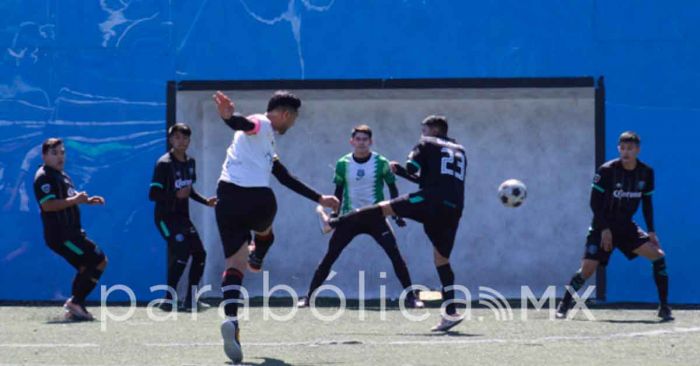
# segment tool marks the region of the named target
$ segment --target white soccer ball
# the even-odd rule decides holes
[[[509,179],[504,182],[499,186],[498,191],[498,195],[500,200],[504,206],[513,208],[521,206],[525,200],[527,196],[527,188],[524,183],[516,179]]]

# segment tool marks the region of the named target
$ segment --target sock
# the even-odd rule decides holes
[[[223,297],[225,302],[224,309],[225,315],[228,317],[237,317],[238,311],[238,303],[241,291],[240,290],[244,274],[235,268],[229,268],[223,273],[222,286]]]
[[[314,291],[321,286],[328,276],[330,272],[332,264],[327,262],[324,257],[324,259],[319,265],[315,272],[313,277],[308,291],[307,296],[310,299]]]
[[[446,288],[454,285],[454,274],[449,263],[442,265],[437,267],[438,274],[442,285],[442,289],[443,303],[447,302],[454,299],[454,289],[446,290]],[[446,306],[446,311],[447,315],[452,315],[456,314],[456,307],[454,303],[450,303],[450,304]]]
[[[329,225],[334,228],[341,224],[345,222],[354,222],[356,223],[371,222],[375,220],[383,218],[382,208],[377,205],[373,205],[365,208],[358,209],[345,215],[333,218],[329,221]]]
[[[273,243],[275,238],[274,234],[271,230],[270,233],[266,235],[262,235],[256,234],[254,239],[255,245],[255,250],[254,252],[256,257],[258,257],[261,261],[265,257],[268,251]]]
[[[167,271],[167,285],[171,288],[177,293],[177,286],[178,282],[184,271],[187,264],[187,259],[177,258],[173,256],[170,261]],[[172,298],[171,292],[167,290],[166,296],[167,300]]]
[[[194,292],[198,286],[204,271],[206,256],[206,252],[198,252],[192,254],[192,261],[190,267],[188,288],[187,292],[186,301],[191,301]]]
[[[668,305],[668,277],[665,259],[665,257],[661,257],[653,262],[653,270],[654,278],[657,288],[659,299],[660,305],[664,306]]]
[[[571,278],[569,285],[572,289],[576,292],[585,284],[586,280],[581,274],[582,273],[578,272]],[[567,310],[571,305],[573,299],[573,295],[567,290],[564,295],[562,302]]]
[[[83,306],[86,298],[95,287],[103,272],[95,268],[91,269],[86,268],[82,272],[78,272],[75,277],[72,286],[72,292],[73,302]]]

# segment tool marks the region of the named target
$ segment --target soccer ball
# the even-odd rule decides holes
[[[498,191],[499,198],[505,207],[520,207],[525,200],[527,196],[527,188],[524,183],[518,180],[514,179],[509,179],[504,182],[499,186]]]

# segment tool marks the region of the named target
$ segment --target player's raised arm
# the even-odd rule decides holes
[[[258,121],[251,120],[235,112],[235,105],[230,98],[220,91],[218,91],[212,96],[215,102],[220,116],[229,127],[234,130],[239,130],[247,132],[255,131],[259,125]]]
[[[275,158],[273,164],[272,173],[279,182],[296,193],[322,205],[322,206],[332,208],[333,210],[337,210],[339,206],[339,200],[334,196],[322,195],[290,173],[286,167],[280,162],[278,158]]]
[[[409,169],[412,165],[407,165],[407,167],[404,167],[397,162],[393,160],[390,164],[392,172],[396,175],[403,178],[408,180],[414,183],[419,183],[419,175],[415,174],[419,171],[415,170],[412,174]]]

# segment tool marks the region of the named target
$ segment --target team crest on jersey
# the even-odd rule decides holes
[[[595,183],[599,183],[601,179],[601,175],[600,174],[596,174],[594,177],[593,182]]]
[[[358,169],[357,173],[356,180],[358,180],[362,179],[365,175],[365,170],[363,169]]]
[[[617,189],[621,189],[622,187],[622,183],[616,183],[616,187]]]
[[[644,189],[646,185],[647,184],[643,181],[640,181],[638,184],[638,188],[640,191]]]
[[[51,188],[50,184],[45,184],[40,187],[42,192],[47,193],[49,193]]]
[[[180,171],[176,171],[175,174],[177,178],[178,176],[178,179],[181,175]]]

